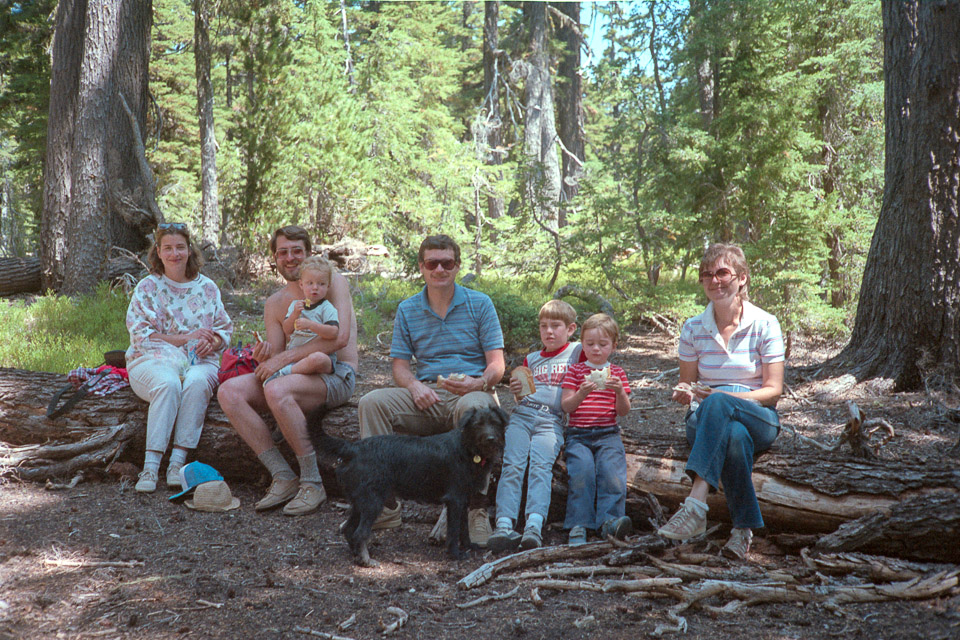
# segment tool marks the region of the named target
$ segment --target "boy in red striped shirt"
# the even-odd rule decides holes
[[[624,446],[620,437],[617,417],[628,414],[630,407],[629,395],[631,390],[627,376],[621,367],[610,364],[608,360],[618,341],[619,329],[615,321],[607,314],[595,314],[584,322],[581,335],[583,351],[588,361],[571,365],[563,380],[561,406],[570,416],[565,435],[566,458],[569,482],[565,527],[570,530],[569,545],[586,543],[587,529],[594,529],[603,539],[610,535],[623,540],[632,530],[632,523],[625,513],[626,485],[626,463]]]

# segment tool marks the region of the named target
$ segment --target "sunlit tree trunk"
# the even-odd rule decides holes
[[[494,166],[502,164],[503,160],[502,131],[502,124],[499,87],[500,83],[498,19],[499,21],[499,2],[494,0],[484,4],[484,37],[483,44],[484,90],[486,113],[486,120],[484,128],[486,135],[485,145],[489,150],[486,160],[486,164]],[[487,216],[495,220],[504,214],[504,199],[496,195],[487,195]]]
[[[194,40],[195,44],[194,50],[197,87],[197,106],[199,125],[201,150],[202,236],[204,240],[218,246],[220,242],[220,220],[218,208],[218,189],[216,163],[216,144],[213,107],[214,101],[210,72],[211,49],[209,39],[209,16],[207,0],[194,0],[193,7],[195,22]]]
[[[531,35],[531,47],[528,62],[525,89],[525,119],[524,148],[526,156],[526,173],[524,180],[527,201],[537,222],[551,237],[556,255],[554,273],[547,288],[552,289],[558,275],[560,266],[560,240],[558,230],[558,213],[561,188],[560,164],[557,153],[557,137],[547,43],[546,14],[546,2],[525,2],[524,9]]]
[[[562,155],[562,200],[569,201],[578,193],[580,180],[583,172],[583,164],[585,148],[583,127],[584,119],[582,96],[583,92],[581,69],[581,54],[582,34],[580,30],[580,2],[565,2],[554,5],[569,18],[569,22],[563,21],[557,31],[558,38],[564,45],[564,53],[561,58],[558,69],[558,99],[559,135],[565,150]],[[559,226],[564,226],[562,219]]]
[[[854,331],[842,359],[854,363],[857,376],[894,378],[899,389],[917,388],[934,374],[948,383],[960,370],[960,219],[957,185],[960,181],[960,0],[944,0],[940,2],[883,0],[886,150],[884,195],[881,210],[864,271]]]

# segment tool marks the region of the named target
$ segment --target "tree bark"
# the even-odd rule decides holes
[[[554,103],[549,66],[550,61],[547,48],[546,2],[524,2],[524,8],[531,34],[531,45],[525,87],[525,127],[524,146],[527,159],[527,172],[525,182],[528,201],[537,216],[546,227],[556,230],[558,222],[558,206],[560,195],[560,165],[557,155],[557,135],[555,123]]]
[[[210,71],[211,48],[209,38],[209,12],[207,0],[194,0],[193,5],[195,20],[194,42],[195,70],[197,85],[197,109],[199,124],[201,152],[201,187],[202,197],[201,204],[202,236],[204,243],[211,243],[218,248],[221,242],[220,216],[218,208],[218,188],[216,164],[216,142],[213,111],[214,99]]]
[[[499,9],[499,2],[495,0],[484,3],[483,59],[484,75],[484,91],[486,111],[484,130],[486,134],[485,145],[488,150],[484,164],[491,166],[497,166],[503,163],[502,124],[499,87],[500,82],[499,65],[499,35],[498,31]],[[504,213],[504,201],[502,197],[490,193],[487,197],[487,216],[491,219],[500,218]],[[498,174],[498,179],[503,176]]]
[[[40,258],[0,258],[0,297],[20,293],[41,292],[41,277]]]
[[[897,503],[889,509],[876,511],[839,527],[835,532],[821,538],[815,545],[815,550],[829,552],[854,551],[920,560],[960,562],[960,494],[953,492],[938,492]]]
[[[76,62],[81,59],[83,51],[84,17],[86,13],[87,0],[60,0],[57,9],[52,50],[50,100],[46,153],[44,167],[44,192],[40,239],[40,254],[43,266],[42,288],[58,290],[62,284],[72,181],[71,163],[77,95],[81,68]]]
[[[855,362],[858,378],[879,377],[894,378],[897,389],[917,389],[934,369],[948,380],[960,373],[960,213],[957,184],[960,179],[960,0],[933,2],[884,0],[882,7],[884,28],[885,126],[885,186],[883,202],[864,271],[854,330],[849,344],[839,359]]]
[[[580,2],[562,2],[555,6],[570,19],[570,24],[563,22],[557,31],[557,37],[564,45],[564,53],[561,58],[558,70],[558,95],[559,135],[565,150],[562,156],[562,192],[561,199],[566,202],[574,198],[578,194],[580,180],[583,173],[583,161],[585,157],[584,126],[584,116],[582,98],[583,93],[581,69],[581,47],[583,36],[579,29],[580,21]],[[564,220],[560,219],[559,225],[564,226]]]
[[[126,0],[119,2],[103,0],[69,1],[59,4],[51,86],[51,117],[48,126],[49,147],[47,157],[41,255],[44,262],[44,284],[72,294],[90,291],[105,274],[104,256],[113,245],[137,252],[146,246],[145,232],[157,222],[157,210],[148,199],[154,188],[151,178],[141,171],[132,129],[119,101],[119,94],[125,95],[142,134],[146,113],[149,28],[152,18],[151,0]]]

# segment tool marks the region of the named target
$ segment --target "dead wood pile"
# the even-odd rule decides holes
[[[731,613],[743,607],[766,603],[804,603],[839,612],[845,604],[899,600],[921,600],[956,594],[960,577],[960,568],[953,565],[915,563],[857,553],[830,554],[803,549],[800,562],[776,571],[742,562],[731,562],[716,553],[716,547],[702,537],[677,546],[651,534],[625,543],[607,540],[574,547],[564,546],[536,549],[507,556],[486,564],[461,579],[457,585],[465,591],[490,585],[492,592],[457,605],[464,609],[511,597],[541,607],[551,591],[585,591],[626,594],[630,597],[663,598],[676,603],[663,613],[664,621],[657,626],[654,635],[685,632],[688,616],[700,611],[714,617]],[[587,626],[589,620],[577,620]]]

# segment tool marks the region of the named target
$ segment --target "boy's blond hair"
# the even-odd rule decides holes
[[[559,320],[568,325],[572,324],[576,322],[577,316],[575,309],[568,303],[562,300],[556,299],[552,299],[545,303],[539,310],[539,320],[547,319],[554,320]]]
[[[329,284],[332,279],[333,266],[328,260],[320,256],[309,256],[300,264],[300,274],[302,278],[303,272],[309,270],[326,276]]]
[[[616,346],[619,340],[619,329],[618,325],[614,319],[608,315],[603,313],[598,313],[589,317],[583,324],[581,330],[581,336],[585,335],[588,330],[597,329],[606,334],[613,342]]]

